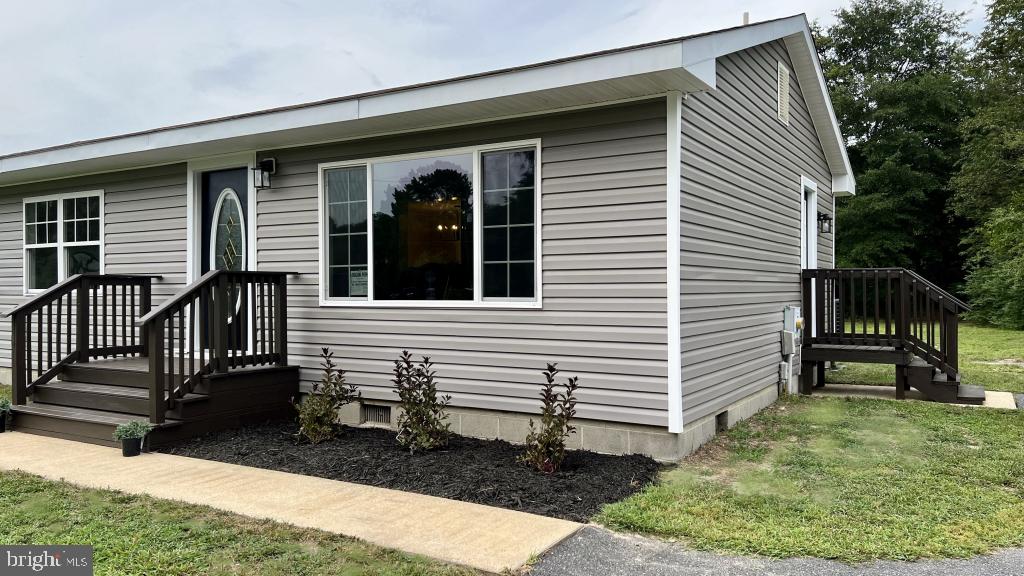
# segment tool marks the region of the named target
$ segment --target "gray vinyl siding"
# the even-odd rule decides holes
[[[264,152],[279,161],[273,189],[257,193],[259,268],[300,272],[289,280],[290,357],[301,364],[304,387],[317,378],[318,353],[323,345],[331,348],[366,399],[396,400],[390,382],[391,362],[402,349],[430,356],[437,365],[442,390],[451,394],[456,406],[534,413],[545,362],[557,362],[565,375],[580,375],[579,417],[662,426],[667,425],[666,235],[665,170],[665,104],[662,98],[640,103],[374,139]],[[542,139],[542,207],[543,309],[505,309],[347,308],[318,306],[317,165],[321,163],[533,138]]]
[[[183,163],[146,169],[126,171],[0,188],[0,309],[7,310],[26,300],[23,290],[23,199],[28,197],[97,190],[104,191],[104,256],[105,274],[157,274],[163,277],[154,281],[153,300],[154,306],[184,286],[186,279],[186,167]],[[0,319],[0,366],[9,367],[11,359],[10,324],[7,319]]]
[[[784,306],[800,304],[800,180],[803,175],[817,183],[820,211],[832,212],[830,172],[795,75],[790,73],[791,117],[788,127],[777,119],[776,74],[779,60],[793,69],[782,41],[750,48],[718,59],[717,90],[690,95],[683,101],[681,145],[681,311],[683,424],[716,413],[746,396],[778,383],[778,363],[782,360],[780,338]],[[832,266],[832,237],[819,235],[819,266]]]

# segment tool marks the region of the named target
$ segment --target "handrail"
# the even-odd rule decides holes
[[[40,293],[31,295],[29,299],[23,303],[2,314],[2,317],[7,318],[13,316],[18,313],[38,305],[42,302],[47,301],[55,297],[57,292],[62,292],[70,286],[72,290],[77,285],[84,274],[76,274],[60,282]]]
[[[906,274],[912,277],[935,291],[937,296],[941,296],[964,311],[969,312],[972,308],[967,304],[955,296],[914,271],[909,269],[898,267],[881,267],[879,268],[845,268],[823,269],[804,269],[802,272],[802,278],[817,278],[824,274],[837,271],[854,272],[896,272]]]
[[[143,326],[152,321],[156,317],[165,313],[172,308],[185,302],[198,288],[211,282],[212,279],[227,271],[216,269],[207,272],[198,279],[183,288],[173,296],[162,303],[147,314],[135,321],[137,326]],[[259,271],[230,271],[232,275],[246,276],[267,275],[292,275],[295,274],[291,272]]]
[[[149,414],[151,424],[164,423],[166,411],[175,409],[178,400],[192,392],[203,378],[212,374],[223,374],[234,368],[271,365],[287,366],[287,272],[211,270],[135,322],[146,333],[149,344]]]
[[[145,315],[135,321],[135,326],[143,326],[149,323],[156,317],[165,314],[167,310],[183,302],[198,288],[206,284],[210,279],[219,275],[223,270],[211,270],[195,281],[181,289],[173,296],[165,301]]]
[[[111,279],[138,279],[143,278],[156,279],[160,279],[164,276],[156,274],[110,274],[88,273],[82,273],[73,275],[43,291],[32,295],[29,300],[1,314],[0,317],[7,318],[32,306],[70,285],[75,284],[82,278],[86,278],[90,277],[94,278],[99,277]]]
[[[140,275],[83,273],[74,275],[32,297],[26,302],[2,315],[11,318],[12,342],[12,401],[16,404],[24,404],[27,396],[37,384],[45,383],[59,374],[65,365],[73,362],[86,363],[93,357],[127,356],[146,353],[146,340],[142,331],[135,331],[134,316],[148,312],[151,300],[151,281],[158,275]]]
[[[971,311],[971,307],[947,291],[928,280],[912,270],[906,269],[901,269],[902,271],[933,290],[938,292],[938,295],[948,300],[964,311],[967,312]]]

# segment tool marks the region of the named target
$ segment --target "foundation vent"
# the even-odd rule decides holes
[[[715,418],[716,424],[716,433],[724,432],[728,430],[728,411],[718,413]]]
[[[389,406],[366,404],[362,404],[360,410],[360,418],[361,424],[365,424],[379,426],[391,426],[391,407]]]

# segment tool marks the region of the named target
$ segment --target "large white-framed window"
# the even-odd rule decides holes
[[[318,169],[320,302],[322,306],[539,308],[541,304],[541,213],[540,140],[526,140],[319,164]]]
[[[83,273],[103,273],[103,257],[103,190],[87,191],[23,198],[23,268],[24,292],[28,294],[44,290],[73,275]]]

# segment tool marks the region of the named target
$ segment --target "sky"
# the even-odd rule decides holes
[[[713,0],[422,0],[418,1],[284,0],[0,0],[0,148],[0,155],[71,142],[462,75],[739,25],[746,11],[755,22],[803,12],[825,25],[845,0]],[[983,26],[984,8],[977,0],[944,0],[948,8],[968,12],[968,29],[974,33]]]

